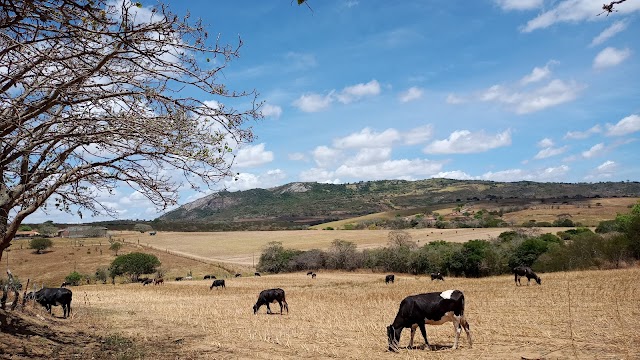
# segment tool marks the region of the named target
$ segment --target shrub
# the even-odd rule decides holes
[[[52,246],[53,245],[51,240],[47,238],[34,238],[30,240],[29,244],[30,248],[36,250],[36,254],[41,254],[42,251]]]
[[[97,281],[102,281],[103,285],[104,283],[105,285],[108,278],[108,273],[107,268],[103,267],[98,267],[100,268],[97,268],[95,273],[95,277]]]
[[[111,263],[110,272],[113,277],[126,274],[131,276],[132,281],[136,281],[140,274],[151,274],[155,272],[157,267],[160,266],[160,262],[156,256],[149,254],[136,252],[119,256]]]
[[[269,242],[260,257],[257,270],[263,272],[277,273],[287,271],[294,266],[295,261],[294,260],[296,256],[300,255],[301,251],[290,249],[284,249],[281,242]]]
[[[65,282],[66,282],[74,286],[78,286],[83,278],[84,276],[76,271],[74,271],[65,277]]]

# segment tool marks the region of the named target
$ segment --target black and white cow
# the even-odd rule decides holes
[[[434,280],[440,280],[444,281],[444,279],[443,275],[439,272],[437,273],[432,273],[430,274],[432,282]]]
[[[394,283],[395,277],[393,274],[390,274],[385,276],[385,284],[388,284],[389,282]]]
[[[261,291],[259,295],[256,304],[252,307],[255,315],[259,309],[262,305],[266,305],[267,309],[267,314],[272,314],[269,303],[270,304],[277,301],[280,306],[280,313],[282,316],[283,310],[283,303],[285,308],[287,311],[287,315],[289,310],[288,305],[285,298],[285,293],[283,289],[279,288],[275,288]]]
[[[442,292],[435,292],[409,296],[402,300],[397,314],[392,324],[387,327],[388,345],[389,351],[397,351],[401,333],[404,328],[411,328],[411,338],[409,344],[409,348],[413,348],[413,340],[416,328],[420,328],[427,347],[430,347],[427,337],[425,324],[434,325],[440,325],[450,321],[454,324],[455,337],[453,349],[457,348],[461,331],[464,328],[468,338],[469,346],[472,347],[472,339],[470,331],[470,327],[464,316],[464,309],[465,303],[464,294],[459,290],[447,290]]]
[[[313,271],[309,271],[307,274],[307,276],[309,276],[313,274]]]
[[[72,291],[66,288],[44,288],[32,294],[31,296],[34,300],[47,309],[51,315],[51,307],[61,305],[63,309],[63,317],[66,318],[70,315],[71,311],[70,305],[72,300]]]
[[[516,286],[521,285],[520,280],[521,277],[526,276],[528,280],[527,285],[530,285],[530,280],[533,279],[537,282],[538,285],[541,285],[541,279],[538,275],[534,273],[530,267],[520,266],[513,268],[513,272],[515,276],[515,280]]]
[[[221,280],[214,280],[211,286],[210,285],[210,290],[215,287],[217,288],[219,287],[226,288],[225,284],[225,280],[223,279],[219,279]]]

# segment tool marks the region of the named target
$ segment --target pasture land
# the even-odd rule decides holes
[[[396,275],[396,284],[384,285],[384,274],[332,272],[320,272],[315,280],[301,273],[227,279],[227,289],[209,290],[210,281],[167,282],[164,286],[143,286],[139,284],[93,285],[72,288],[74,295],[71,319],[52,318],[40,308],[28,305],[25,312],[48,331],[37,336],[1,336],[0,352],[15,359],[36,357],[71,358],[93,357],[128,359],[385,359],[522,359],[640,359],[640,335],[637,330],[640,314],[640,268],[622,270],[591,271],[541,274],[542,286],[535,285],[516,287],[511,275],[477,279],[447,278],[445,282],[431,281],[425,276]],[[410,331],[403,330],[399,354],[387,352],[386,328],[393,320],[401,300],[407,295],[454,288],[464,291],[466,298],[466,314],[475,341],[471,349],[463,334],[459,350],[450,350],[453,340],[453,325],[427,326],[428,338],[437,350],[406,349]],[[288,315],[266,315],[264,306],[255,316],[251,309],[260,290],[276,287],[285,289],[290,311]],[[424,344],[421,336],[417,334],[415,345]],[[62,310],[56,306],[53,313],[59,316]],[[57,337],[64,336],[64,341],[52,341]]]
[[[133,232],[121,232],[114,236],[124,239],[128,243],[142,245],[162,251],[167,251],[201,260],[236,264],[250,267],[257,265],[262,250],[270,241],[281,241],[284,247],[302,250],[319,249],[328,249],[334,239],[350,241],[356,244],[359,249],[380,247],[387,245],[390,230],[291,230],[289,231],[252,231],[230,232],[159,232],[154,236]],[[420,246],[432,241],[442,240],[453,242],[464,242],[475,239],[489,240],[510,229],[506,228],[466,228],[462,229],[405,229]],[[554,234],[571,228],[546,227],[527,230]]]

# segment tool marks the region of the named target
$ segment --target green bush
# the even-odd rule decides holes
[[[140,274],[151,274],[155,272],[157,267],[161,264],[156,256],[149,254],[135,252],[129,254],[118,256],[112,263],[109,270],[112,277],[128,274],[127,275],[131,276],[132,281],[136,281]]]
[[[29,244],[30,248],[36,250],[36,253],[39,254],[44,250],[51,247],[53,244],[51,240],[47,238],[34,238],[30,240]]]
[[[83,278],[84,276],[76,271],[74,271],[65,277],[65,282],[66,282],[74,286],[78,286]]]
[[[98,268],[97,268],[95,273],[95,277],[97,281],[102,281],[103,284],[106,284],[108,277],[108,269],[104,267],[100,267]]]

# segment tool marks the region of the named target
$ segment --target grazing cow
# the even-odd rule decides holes
[[[533,272],[531,268],[523,266],[519,266],[512,269],[513,272],[515,276],[515,280],[516,286],[521,285],[520,280],[521,277],[526,276],[528,280],[527,285],[530,285],[530,280],[533,279],[537,282],[538,285],[541,285],[541,279],[538,275]]]
[[[141,277],[143,278],[138,278],[137,281],[141,283],[143,283],[148,280],[150,279],[147,277]]]
[[[258,298],[256,304],[252,307],[255,315],[259,309],[262,305],[266,305],[267,309],[267,314],[272,314],[269,304],[277,301],[280,306],[280,313],[282,316],[283,308],[283,303],[285,308],[287,311],[287,315],[289,310],[288,305],[285,298],[285,294],[284,290],[279,288],[275,288],[261,291]]]
[[[65,281],[61,284],[60,288],[61,287],[71,286],[73,284],[70,282]]]
[[[234,277],[235,277],[238,278],[236,277],[241,277],[241,274],[240,273],[236,273]]]
[[[72,291],[68,289],[64,288],[44,288],[30,295],[31,298],[35,299],[35,301],[46,308],[51,315],[51,307],[61,305],[63,309],[63,317],[66,318],[70,315],[71,311],[70,305],[72,300]]]
[[[415,333],[415,329],[419,327],[425,342],[426,346],[430,347],[427,337],[425,324],[434,325],[440,325],[449,321],[453,322],[455,333],[455,337],[453,349],[457,349],[460,334],[463,327],[466,332],[470,348],[472,345],[472,340],[469,325],[464,316],[464,296],[462,292],[458,290],[447,290],[442,292],[435,292],[409,296],[402,300],[397,314],[392,324],[387,327],[388,343],[388,347],[389,351],[396,351],[398,346],[402,330],[405,328],[411,328],[411,338],[409,344],[409,348],[413,348],[413,340]]]
[[[211,286],[210,285],[210,290],[215,287],[217,288],[218,287],[226,288],[225,284],[225,280],[223,279],[219,280],[214,280]]]
[[[311,275],[314,273],[311,271],[310,270],[307,274],[307,276]]]
[[[439,273],[432,273],[430,274],[432,282],[434,280],[440,280],[444,281],[444,278],[442,274],[438,272]]]
[[[317,275],[318,274],[314,273],[312,275],[312,279],[315,279]]]
[[[193,280],[193,277],[191,276],[187,276],[182,280]]]
[[[143,286],[149,285],[154,283],[154,280],[152,279],[146,279],[146,280],[142,282]]]
[[[163,285],[164,283],[164,282],[163,278],[158,278],[160,279],[154,279],[153,284],[156,285]]]
[[[260,277],[262,275],[258,272],[256,272],[255,271],[254,276]]]
[[[388,284],[389,282],[394,283],[395,277],[395,275],[391,274],[390,275],[386,275],[385,280],[385,284]]]
[[[181,277],[177,277],[176,276],[175,281],[181,281],[185,278]]]
[[[205,275],[204,278],[204,280],[209,279],[216,279],[216,276],[212,275]]]

